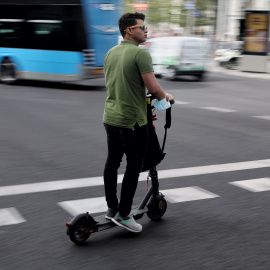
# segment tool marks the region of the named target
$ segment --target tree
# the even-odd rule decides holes
[[[164,22],[171,22],[171,3],[170,1],[158,0],[151,0],[150,2],[149,0],[148,13],[148,22],[154,24],[156,24]]]
[[[123,9],[124,13],[130,12],[130,13],[134,12],[134,7],[132,6],[134,3],[134,1],[132,0],[123,0]]]
[[[196,0],[196,10],[200,10],[200,16],[195,18],[197,19],[194,21],[196,22],[196,26],[211,25],[212,25],[213,21],[212,22],[213,18],[211,17],[210,17],[208,12],[210,11],[214,12],[214,8],[216,1],[212,0]]]
[[[217,0],[154,0],[141,0],[140,3],[147,3],[148,7],[147,11],[139,11],[147,14],[147,21],[152,24],[156,24],[164,22],[171,23],[178,23],[182,27],[186,27],[187,22],[190,20],[190,16],[193,16],[192,18],[194,22],[193,26],[213,25],[214,21],[214,18],[210,16],[210,12],[214,12]],[[134,6],[133,6],[136,2],[136,0],[123,0],[123,4],[124,12],[135,12]],[[198,10],[199,10],[201,16],[194,17],[194,12],[193,10],[187,9],[185,7],[185,2],[195,2],[194,10]],[[174,4],[175,2],[179,3],[178,6]]]
[[[144,3],[149,5],[148,6],[147,11],[141,10],[135,10],[134,6],[133,5],[137,2],[133,0],[123,0],[123,6],[124,12],[133,12],[137,11],[139,12],[146,13],[147,15],[147,21],[152,24],[156,24],[162,22],[170,22],[171,6],[170,0],[169,1],[159,0],[144,1],[140,1],[140,3]]]

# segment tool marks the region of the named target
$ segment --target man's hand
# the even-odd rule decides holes
[[[165,96],[167,101],[171,101],[174,100],[174,96],[168,93],[167,92]]]

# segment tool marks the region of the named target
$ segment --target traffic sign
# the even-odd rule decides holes
[[[195,5],[195,3],[191,1],[186,2],[184,4],[184,8],[187,9],[194,9]]]
[[[191,13],[192,16],[195,17],[200,17],[202,12],[200,11],[202,10],[193,10]]]

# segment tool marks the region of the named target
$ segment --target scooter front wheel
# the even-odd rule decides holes
[[[149,208],[149,211],[147,213],[148,217],[152,220],[160,220],[165,213],[167,208],[167,201],[163,198],[159,199],[161,200],[155,200]]]
[[[76,221],[76,223],[71,226],[67,229],[67,233],[69,236],[72,242],[79,245],[84,244],[86,240],[90,237],[92,230],[93,232],[93,227],[91,223],[87,217],[85,216]]]

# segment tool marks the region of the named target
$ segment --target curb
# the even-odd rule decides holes
[[[248,72],[237,70],[230,70],[224,67],[219,66],[217,62],[213,60],[210,64],[208,68],[209,71],[213,72],[222,73],[228,75],[241,77],[256,78],[261,79],[265,79],[270,80],[270,73],[268,72],[264,73]]]

